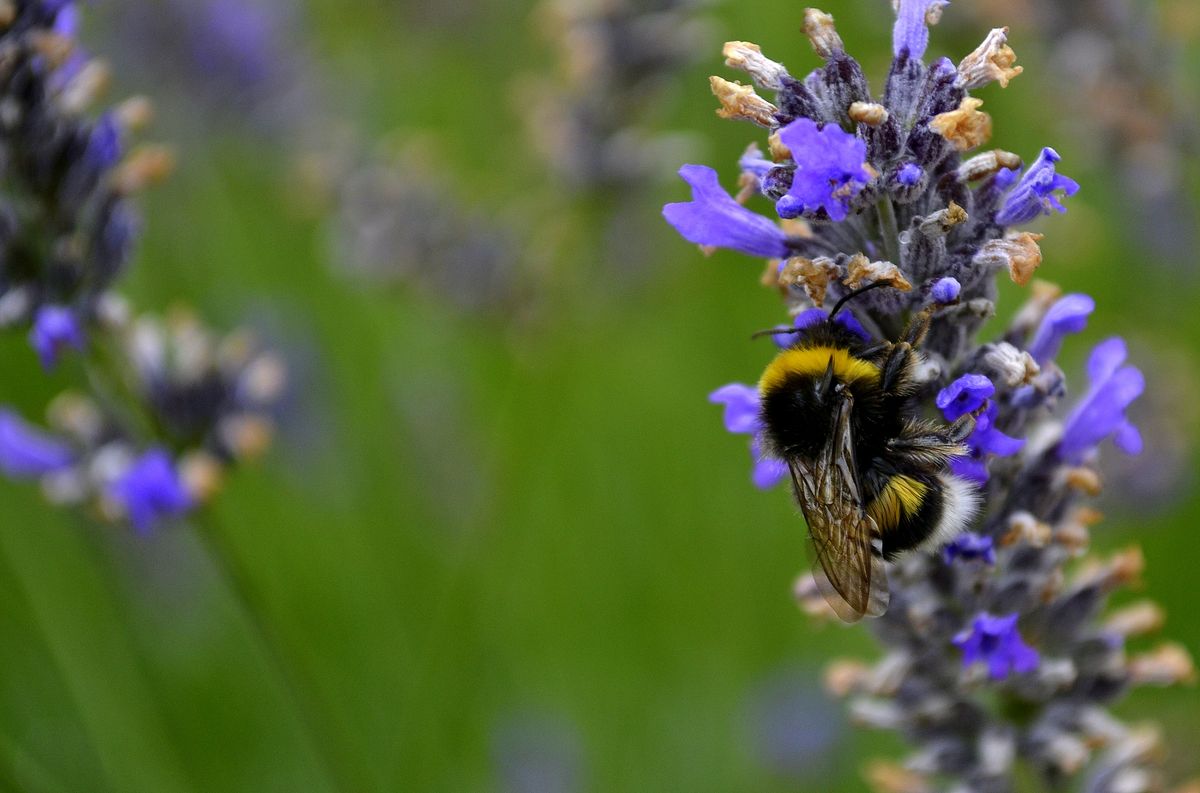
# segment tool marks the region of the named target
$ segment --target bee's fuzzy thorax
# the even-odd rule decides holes
[[[762,394],[781,387],[794,378],[801,377],[819,378],[824,375],[832,362],[834,376],[841,381],[849,384],[861,382],[878,383],[880,372],[877,365],[857,357],[844,348],[821,345],[817,346],[797,346],[781,351],[768,366],[759,381],[759,389]]]

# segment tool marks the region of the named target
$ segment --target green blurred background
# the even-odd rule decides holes
[[[530,144],[517,84],[556,77],[556,52],[538,33],[533,3],[502,0],[311,2],[292,11],[286,41],[320,91],[268,124],[186,113],[195,86],[121,63],[121,31],[98,2],[86,11],[91,48],[121,64],[113,96],[146,92],[165,108],[152,134],[175,139],[181,165],[171,181],[142,199],[148,228],[125,291],[140,307],[159,310],[184,300],[218,326],[256,326],[292,360],[294,393],[276,449],[262,464],[237,472],[209,514],[143,539],[50,509],[33,488],[1,482],[0,561],[0,788],[23,791],[694,791],[865,791],[860,769],[869,758],[902,756],[897,737],[856,731],[820,686],[822,665],[832,657],[875,653],[866,630],[816,626],[794,608],[789,585],[803,565],[802,525],[785,493],[753,490],[744,439],[727,435],[706,395],[721,383],[754,380],[768,353],[746,337],[780,319],[779,297],[758,286],[759,263],[722,252],[706,260],[659,221],[658,206],[686,195],[682,183],[657,180],[623,192],[578,191],[555,179]],[[1035,29],[1014,27],[1012,42],[1027,71],[1008,88],[980,92],[996,121],[994,144],[1031,158],[1042,144],[1058,148],[1065,172],[1085,185],[1066,215],[1045,222],[1043,277],[1096,296],[1099,307],[1087,332],[1067,345],[1074,378],[1089,347],[1112,332],[1127,335],[1148,375],[1147,452],[1136,471],[1161,473],[1141,490],[1110,491],[1095,539],[1101,550],[1142,543],[1148,562],[1145,592],[1166,605],[1169,637],[1200,649],[1195,580],[1199,516],[1192,457],[1200,318],[1195,258],[1149,255],[1131,217],[1132,197],[1107,154],[1092,150],[1087,117],[1064,117],[1062,76]],[[381,141],[420,141],[426,169],[466,208],[516,228],[522,244],[522,307],[467,312],[434,290],[365,287],[329,263],[329,205],[299,172],[315,125],[347,130],[364,150]],[[757,129],[716,119],[705,77],[722,73],[720,41],[748,39],[801,73],[818,63],[798,30],[802,8],[782,0],[742,0],[697,9],[711,32],[711,49],[668,77],[643,128],[693,132],[691,160],[716,164],[732,186],[735,159]],[[1125,719],[1161,721],[1176,748],[1167,763],[1175,779],[1199,773],[1200,695],[1189,689],[1135,694],[1118,709]],[[889,57],[891,12],[885,0],[830,0],[841,34],[878,86]],[[37,418],[50,396],[78,379],[71,367],[44,377],[20,337],[0,340],[4,401]],[[263,621],[301,692],[296,697],[196,533],[220,533],[261,599]],[[931,52],[962,56],[1000,19],[963,0],[934,32]],[[1193,90],[1199,73],[1193,53],[1174,75]],[[1022,297],[1008,288],[999,313],[1011,314]],[[1159,454],[1157,437],[1183,455]]]

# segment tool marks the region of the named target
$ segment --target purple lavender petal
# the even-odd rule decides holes
[[[943,557],[946,563],[950,564],[956,560],[973,561],[981,561],[989,565],[994,565],[996,560],[992,537],[979,535],[972,532],[962,532],[943,548]]]
[[[1059,190],[1066,196],[1075,195],[1079,189],[1078,182],[1056,173],[1055,164],[1062,159],[1053,148],[1045,147],[1038,158],[1007,196],[995,220],[1001,226],[1011,226],[1029,222],[1043,214],[1050,214],[1052,210],[1062,213],[1067,211],[1054,193]]]
[[[865,166],[866,146],[864,141],[832,124],[819,129],[812,119],[801,117],[779,130],[779,138],[789,149],[797,166],[789,192],[776,203],[776,210],[781,217],[790,218],[806,213],[814,213],[823,207],[831,220],[842,221],[848,214],[850,199],[860,191],[872,177]]]
[[[69,347],[81,352],[85,345],[83,331],[73,311],[66,307],[54,305],[44,305],[37,310],[29,337],[30,344],[38,354],[43,369],[49,371],[55,367],[63,350]]]
[[[906,49],[910,58],[917,60],[922,58],[928,46],[929,34],[927,23],[927,15],[931,9],[947,5],[949,0],[900,0],[897,12],[897,17],[893,30],[893,52],[898,58]]]
[[[1079,463],[1106,438],[1112,437],[1120,449],[1132,454],[1140,453],[1142,446],[1140,434],[1125,416],[1126,409],[1144,392],[1145,384],[1143,375],[1136,367],[1123,365],[1127,355],[1125,343],[1118,336],[1097,344],[1089,358],[1088,367],[1090,386],[1088,391],[1067,417],[1058,451],[1060,457],[1068,462]]]
[[[32,479],[66,468],[74,463],[75,453],[66,442],[38,430],[24,421],[12,409],[0,409],[0,472],[12,479]]]
[[[960,633],[951,641],[963,651],[963,665],[969,666],[980,661],[986,662],[990,677],[1001,681],[1012,673],[1025,674],[1036,669],[1039,659],[1038,653],[1023,642],[1017,627],[1018,614],[996,617],[981,611],[973,620],[970,628]]]
[[[1040,364],[1053,359],[1058,353],[1066,335],[1080,332],[1086,327],[1088,318],[1095,308],[1095,300],[1089,296],[1081,293],[1071,293],[1063,296],[1051,306],[1027,348],[1031,356]]]
[[[663,216],[685,239],[696,244],[727,248],[752,256],[771,258],[787,256],[786,235],[776,224],[738,204],[720,186],[716,172],[707,166],[697,165],[684,165],[679,171],[680,176],[692,187],[693,201],[670,203],[663,207]]]
[[[896,173],[896,181],[900,184],[911,187],[919,183],[923,172],[920,166],[911,162],[902,166]]]
[[[194,502],[179,476],[168,452],[161,448],[151,448],[135,461],[110,488],[110,496],[123,506],[130,522],[137,531],[144,533],[150,531],[164,519],[183,515],[194,506]]]
[[[732,383],[721,387],[709,395],[709,402],[725,405],[723,418],[725,427],[728,432],[741,434],[757,432],[760,428],[760,398],[756,388],[742,384]]]
[[[986,376],[979,374],[967,374],[958,378],[939,392],[935,401],[936,406],[941,409],[947,421],[953,421],[980,408],[995,391],[994,385]]]
[[[766,490],[774,487],[781,483],[788,475],[788,467],[783,461],[773,458],[767,458],[757,457],[754,462],[752,474],[752,481],[756,488]]]
[[[981,486],[986,484],[989,478],[985,460],[972,457],[957,457],[951,459],[949,465],[951,472],[957,477]]]
[[[935,282],[930,291],[931,298],[937,303],[946,304],[952,303],[957,300],[961,292],[961,286],[958,280],[952,277],[944,277]]]

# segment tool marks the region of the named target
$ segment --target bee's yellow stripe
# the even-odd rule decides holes
[[[844,382],[851,383],[859,381],[878,383],[880,376],[879,368],[873,364],[853,356],[846,349],[823,346],[806,348],[792,348],[781,351],[765,370],[758,384],[760,394],[765,393],[781,385],[788,379],[797,375],[807,375],[819,377],[825,374],[832,359],[835,376]]]
[[[885,530],[898,525],[904,516],[913,516],[920,508],[928,492],[928,485],[904,475],[896,475],[891,478],[881,492],[867,507],[867,511],[881,529]]]

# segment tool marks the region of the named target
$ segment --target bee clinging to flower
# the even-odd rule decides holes
[[[763,452],[786,462],[796,497],[807,521],[816,582],[831,607],[844,622],[884,614],[889,601],[884,561],[911,549],[941,545],[963,529],[976,511],[978,498],[974,486],[949,472],[949,460],[966,452],[962,444],[974,428],[974,415],[966,414],[950,425],[934,423],[917,416],[914,399],[920,387],[918,347],[927,332],[937,303],[917,313],[898,342],[871,343],[837,318],[847,301],[868,289],[887,285],[882,280],[844,296],[826,319],[795,331],[795,340],[768,365],[759,382]]]

